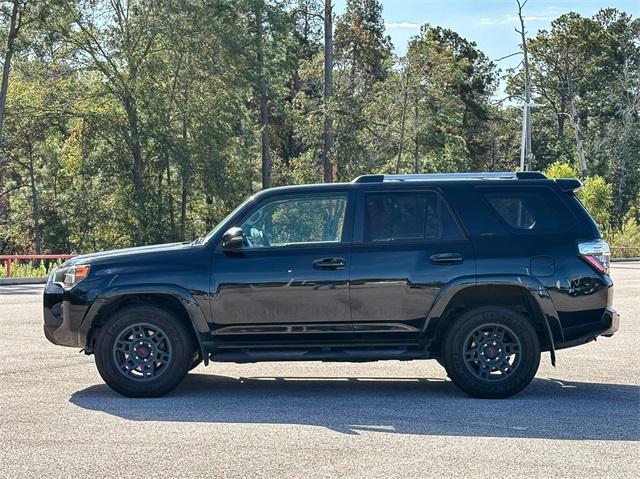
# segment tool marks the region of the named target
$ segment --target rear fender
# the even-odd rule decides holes
[[[515,286],[524,290],[537,308],[548,340],[551,362],[555,367],[555,342],[564,340],[561,324],[554,304],[547,290],[540,281],[531,276],[523,275],[487,275],[472,278],[468,277],[459,278],[443,286],[427,315],[423,332],[426,336],[437,328],[437,324],[451,302],[455,295],[466,289],[487,286]]]

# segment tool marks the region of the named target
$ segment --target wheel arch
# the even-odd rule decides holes
[[[550,351],[551,361],[555,367],[555,342],[563,340],[562,331],[556,309],[547,290],[536,278],[529,276],[512,276],[501,275],[497,276],[478,277],[475,282],[467,281],[458,281],[443,287],[427,316],[423,333],[426,339],[429,352],[436,357],[440,355],[440,346],[445,334],[463,312],[481,306],[496,305],[513,309],[527,317],[536,331],[543,349]]]
[[[83,320],[78,333],[80,344],[84,344],[86,353],[92,353],[97,333],[110,317],[118,311],[125,307],[136,304],[152,304],[172,312],[189,326],[200,354],[205,364],[208,364],[208,356],[203,346],[203,335],[209,332],[209,328],[201,308],[188,290],[178,286],[153,284],[145,286],[116,287],[103,292],[92,304]]]

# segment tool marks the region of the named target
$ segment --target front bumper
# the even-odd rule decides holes
[[[50,282],[48,282],[45,287],[43,295],[43,313],[44,325],[43,325],[45,337],[54,344],[58,345],[81,348],[85,347],[86,339],[81,332],[81,325],[87,309],[86,304],[76,304],[65,297],[65,292],[61,287]]]
[[[564,329],[564,341],[555,345],[555,349],[563,349],[587,343],[594,340],[599,336],[611,337],[619,328],[620,315],[612,308],[607,308],[599,321],[587,323]]]

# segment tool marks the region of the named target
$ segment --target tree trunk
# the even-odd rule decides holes
[[[414,127],[415,131],[414,136],[414,173],[417,174],[419,173],[419,143],[418,132],[419,134],[418,128],[419,122],[418,124],[419,116],[419,99],[417,91],[416,93],[414,107]]]
[[[401,125],[400,138],[397,157],[395,172],[397,174],[399,174],[404,141],[405,131],[405,127],[406,113],[408,97],[408,87],[410,76],[410,71],[408,67],[405,76],[404,92],[403,97],[402,107],[401,114]]]
[[[168,206],[170,218],[171,238],[172,242],[176,240],[176,227],[174,207],[173,189],[173,185],[170,164],[167,158],[166,168],[168,201]]]
[[[583,142],[582,134],[580,124],[580,120],[575,102],[575,97],[572,78],[569,74],[567,78],[567,83],[569,91],[571,110],[571,118],[576,142],[576,146],[579,159],[581,179],[584,179],[588,175],[586,159]]]
[[[564,127],[566,116],[566,100],[563,95],[561,99],[560,107],[560,111],[557,116],[558,128],[558,139],[564,139]]]
[[[11,62],[15,47],[15,41],[17,37],[20,26],[20,1],[14,0],[11,14],[4,61],[3,67],[2,80],[0,88],[0,148],[2,147],[3,141],[3,130],[5,107],[8,88]],[[4,156],[0,150],[0,178],[2,178],[2,173],[4,169]]]
[[[33,146],[29,137],[27,148],[28,148],[29,164],[29,172],[32,206],[32,218],[34,226],[35,254],[42,254],[42,244],[40,224],[39,219],[40,215],[38,194],[36,182],[34,161],[33,154]]]
[[[138,113],[135,101],[131,95],[127,94],[123,100],[123,104],[127,117],[129,131],[128,140],[133,162],[132,172],[134,188],[134,194],[136,205],[136,215],[139,222],[135,240],[137,244],[145,243],[148,235],[146,216],[146,194],[144,182],[144,176],[145,168],[139,134]]]
[[[322,159],[323,179],[325,183],[333,182],[334,177],[334,173],[331,161],[331,151],[333,147],[333,120],[330,111],[331,106],[330,104],[333,93],[333,20],[332,16],[333,12],[332,7],[331,0],[325,0],[324,19],[324,127],[323,142]]]
[[[262,185],[263,189],[269,188],[271,184],[272,160],[270,154],[269,113],[269,106],[268,91],[265,78],[264,49],[263,40],[264,34],[262,1],[256,1],[254,11],[256,32],[255,37],[256,58],[258,75],[257,93],[260,115],[261,141],[262,173]]]
[[[182,139],[186,154],[182,161],[182,176],[181,199],[180,228],[180,241],[185,241],[186,235],[186,222],[188,199],[189,186],[190,168],[190,163],[188,155],[188,141],[187,122],[185,117],[183,117],[182,126]]]

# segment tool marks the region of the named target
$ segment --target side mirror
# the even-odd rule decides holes
[[[239,249],[243,246],[244,242],[244,235],[243,230],[239,227],[232,227],[226,231],[222,237],[221,245],[225,249]]]

